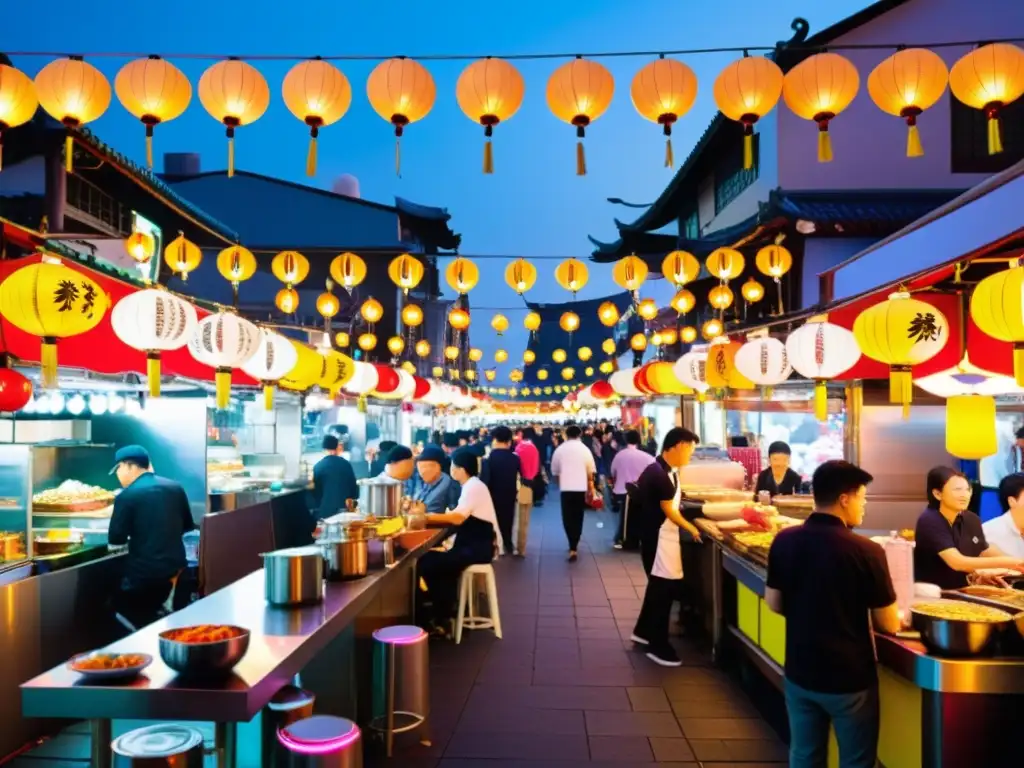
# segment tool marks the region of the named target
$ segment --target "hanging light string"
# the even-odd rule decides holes
[[[776,51],[818,53],[829,51],[870,50],[898,50],[911,47],[932,49],[973,47],[991,43],[1024,43],[1024,36],[993,39],[950,41],[927,43],[879,43],[814,45],[784,42],[769,46],[736,46],[663,50],[633,50],[629,51],[512,53],[501,55],[451,53],[421,54],[413,57],[420,61],[471,61],[488,58],[522,61],[585,58],[590,59],[613,58],[631,58],[734,53],[739,54]],[[236,60],[259,61],[303,61],[315,58],[327,61],[355,61],[378,62],[394,58],[395,54],[344,54],[315,56],[295,54],[233,54],[229,57]],[[111,58],[136,59],[153,55],[151,51],[137,52],[77,52],[70,54],[64,51],[22,50],[4,52],[8,56],[59,58],[71,55],[87,58]],[[167,59],[218,60],[228,58],[226,54],[204,53],[160,53],[160,58]]]

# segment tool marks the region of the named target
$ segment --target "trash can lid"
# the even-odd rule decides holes
[[[167,723],[142,727],[123,734],[113,741],[111,747],[114,752],[127,758],[157,758],[172,757],[184,754],[197,747],[202,748],[203,736],[199,729],[182,724]]]
[[[373,632],[373,637],[376,641],[384,643],[401,644],[410,644],[422,641],[428,636],[425,630],[417,626],[407,625],[396,625],[378,629]]]
[[[289,751],[305,754],[330,754],[339,752],[360,740],[360,731],[356,724],[345,718],[326,715],[316,715],[298,721],[278,731],[278,741]]]

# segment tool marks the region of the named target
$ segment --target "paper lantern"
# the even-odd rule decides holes
[[[378,383],[378,368],[374,365],[366,363],[357,360],[354,365],[354,370],[353,375],[349,380],[342,388],[344,391],[354,395],[365,395],[373,391],[376,387]]]
[[[588,283],[588,271],[586,265],[574,258],[570,258],[563,261],[556,267],[555,274],[556,282],[564,289],[571,292],[574,296],[579,291]]]
[[[763,337],[750,340],[740,346],[735,353],[733,364],[742,376],[764,389],[764,396],[769,398],[771,388],[788,379],[792,373],[792,367],[789,362],[785,343],[773,337]]]
[[[707,340],[711,341],[721,336],[724,330],[722,322],[718,318],[713,318],[703,323],[701,330],[701,335]]]
[[[610,399],[615,395],[615,391],[612,386],[608,381],[601,380],[593,383],[590,388],[590,395],[596,400],[602,401]]]
[[[591,366],[587,366],[584,370],[584,376],[589,377],[593,376],[594,372],[594,368]]]
[[[497,333],[500,337],[509,327],[509,322],[507,317],[500,313],[496,313],[491,320],[491,326]]]
[[[468,311],[459,307],[451,309],[448,315],[448,321],[450,326],[457,331],[462,331],[469,327],[471,319]]]
[[[517,294],[521,295],[532,288],[536,281],[537,277],[537,270],[530,262],[522,258],[519,258],[512,262],[506,267],[505,274],[505,281]]]
[[[411,360],[407,360],[401,363],[400,369],[410,374],[410,375],[414,375],[417,369],[415,364]]]
[[[331,262],[329,269],[332,279],[346,289],[350,291],[359,285],[366,279],[367,269],[364,259],[353,253],[347,252],[339,255]]]
[[[323,356],[306,345],[291,339],[287,339],[296,355],[296,361],[290,370],[278,380],[278,386],[294,391],[305,391],[316,384],[323,372]]]
[[[614,282],[625,290],[632,292],[637,291],[647,278],[648,268],[644,261],[635,255],[629,255],[617,261],[613,267],[612,274]]]
[[[25,407],[33,397],[33,387],[31,381],[19,372],[7,367],[0,367],[0,412],[11,413],[18,411]]]
[[[216,261],[217,270],[226,280],[230,281],[236,290],[239,284],[253,277],[257,269],[257,260],[252,252],[238,244],[224,249],[218,255]]]
[[[617,394],[627,397],[638,397],[643,395],[635,386],[635,375],[638,368],[631,368],[615,372],[609,377],[609,383]]]
[[[781,96],[784,76],[780,68],[772,61],[762,56],[746,56],[729,65],[719,74],[714,83],[713,90],[715,101],[720,111],[728,118],[742,124],[744,133],[743,167],[750,170],[753,166],[753,125],[773,109]]]
[[[315,176],[317,157],[317,140],[320,128],[333,124],[342,118],[349,109],[352,98],[351,86],[343,73],[335,66],[319,59],[300,62],[290,69],[282,82],[282,95],[284,103],[291,113],[310,127],[310,142],[307,155],[306,176]]]
[[[523,352],[523,358],[524,364],[530,365],[536,361],[536,355],[534,351],[528,349]]]
[[[495,362],[500,363],[505,363],[508,359],[508,352],[504,349],[500,348],[495,351],[494,356]]]
[[[509,374],[509,379],[513,382],[518,383],[522,381],[524,377],[524,372],[520,369],[513,369]]]
[[[867,85],[869,96],[881,110],[904,119],[908,127],[906,156],[918,157],[924,154],[917,123],[918,117],[940,99],[947,86],[949,74],[944,61],[939,55],[925,48],[908,48],[898,51],[885,59],[873,69],[868,78]]]
[[[741,275],[745,267],[745,259],[739,251],[731,248],[717,248],[709,255],[706,262],[707,268],[711,275],[725,281],[737,278]]]
[[[414,348],[415,353],[422,358],[429,356],[431,349],[431,345],[424,339],[417,341]]]
[[[931,359],[944,348],[949,339],[948,321],[944,314],[933,305],[911,297],[909,293],[898,292],[890,295],[887,300],[874,305],[860,313],[854,322],[853,333],[861,353],[890,367],[890,402],[903,406],[904,417],[909,416],[909,408],[912,398],[912,367]]]
[[[851,104],[859,88],[859,74],[853,63],[843,56],[833,53],[819,53],[805,59],[787,72],[784,77],[783,95],[787,105],[793,113],[804,119],[814,121],[818,127],[818,162],[828,162],[833,159],[833,155],[829,131],[830,122]]]
[[[407,304],[402,308],[401,315],[402,322],[409,327],[417,327],[422,324],[424,317],[423,311],[418,305],[412,304]]]
[[[387,348],[392,355],[397,356],[403,352],[405,347],[405,342],[403,337],[399,336],[391,336],[386,343]]]
[[[332,318],[337,315],[340,310],[340,303],[338,299],[331,290],[333,283],[327,280],[327,290],[318,295],[315,305],[318,313],[328,321]]]
[[[697,337],[697,329],[692,326],[685,326],[680,329],[680,339],[685,343],[691,343],[695,341]]]
[[[658,307],[654,300],[649,298],[647,299],[643,299],[637,306],[637,313],[644,321],[652,321],[657,317],[658,311]]]
[[[561,374],[562,378],[567,381],[572,380],[575,376],[575,369],[571,367],[567,367],[562,369]]]
[[[998,453],[998,442],[996,418],[996,403],[994,397],[977,395],[957,395],[948,398],[946,402],[946,451],[952,456],[966,460],[979,460]]]
[[[600,373],[608,374],[612,373],[615,369],[615,364],[611,361],[605,361],[600,364],[599,369]]]
[[[730,341],[723,337],[714,341],[707,350],[706,379],[708,385],[713,388],[726,388],[736,390],[747,390],[755,388],[754,382],[742,374],[735,364],[735,356],[742,346],[740,342]]]
[[[380,302],[371,297],[364,301],[360,308],[360,313],[364,320],[371,325],[380,321],[383,316],[383,307]]]
[[[378,340],[376,335],[370,332],[361,333],[357,340],[357,345],[364,351],[368,352],[376,348]]]
[[[685,251],[673,251],[666,256],[662,263],[662,275],[675,286],[679,288],[694,280],[699,276],[701,268],[699,261],[691,254]]]
[[[410,254],[401,254],[390,261],[388,268],[388,274],[393,283],[402,290],[405,295],[419,284],[424,276],[425,270],[423,263]]]
[[[617,348],[614,339],[609,338],[602,341],[602,350],[605,354],[610,355],[615,354]]]
[[[396,149],[395,160],[396,174],[400,175],[401,169],[400,140],[406,126],[424,118],[432,109],[436,96],[436,90],[433,78],[426,68],[414,60],[403,57],[384,60],[374,68],[367,81],[367,95],[372,107],[385,120],[393,125],[396,138]]]
[[[676,311],[678,315],[683,315],[692,310],[695,305],[695,297],[688,289],[680,289],[673,297],[670,303],[671,307]]]
[[[1024,50],[1015,45],[1007,43],[994,43],[978,47],[956,61],[949,72],[949,87],[955,97],[968,106],[984,111],[988,120],[988,151],[990,155],[1000,153],[1003,149],[999,119],[1001,110],[1024,94]]]
[[[540,328],[541,322],[541,317],[537,312],[531,311],[524,317],[524,326],[528,331],[535,332]]]
[[[577,353],[578,357],[580,360],[585,362],[591,359],[593,353],[590,347],[585,346],[578,348]]]
[[[692,390],[681,381],[676,374],[672,363],[660,361],[653,361],[641,367],[636,376],[636,387],[642,391],[646,389],[649,394],[660,395],[676,395],[691,394]]]
[[[791,270],[793,261],[792,254],[784,246],[773,244],[761,248],[755,256],[755,266],[764,275],[778,280]]]
[[[295,251],[287,250],[275,255],[271,263],[271,270],[274,276],[289,288],[300,283],[308,276],[310,267],[308,259],[303,255]]]
[[[678,332],[673,328],[667,328],[660,331],[665,345],[674,345],[678,339]]]
[[[444,373],[443,367],[439,366],[434,366],[432,369],[432,375],[436,377],[441,377]]]
[[[764,297],[765,293],[764,287],[756,280],[752,276],[745,281],[741,287],[741,294],[746,302],[751,304],[759,302]]]
[[[600,63],[579,57],[557,68],[549,78],[547,85],[547,100],[549,108],[557,118],[576,127],[577,142],[576,161],[576,175],[586,175],[586,164],[583,143],[586,128],[606,111],[611,102],[614,91],[614,79],[611,73]]]
[[[450,361],[457,360],[460,355],[460,349],[456,346],[450,345],[445,347],[444,352],[444,357]]]
[[[630,346],[633,351],[637,352],[641,352],[645,350],[647,346],[647,339],[645,335],[641,333],[637,333],[632,336],[630,340]]]
[[[663,342],[663,338],[661,332],[655,331],[650,337],[649,343],[653,346],[657,347],[661,346]]]
[[[631,86],[631,97],[634,106],[641,116],[662,126],[666,140],[665,167],[673,167],[674,161],[671,140],[672,126],[693,107],[699,85],[695,74],[687,65],[677,60],[662,57],[647,64],[634,76]]]
[[[124,108],[145,126],[147,167],[153,169],[152,139],[154,126],[168,122],[184,113],[192,99],[192,87],[187,77],[174,65],[158,56],[152,56],[127,62],[119,71],[115,79],[115,92]]]
[[[416,400],[422,400],[428,397],[432,387],[432,385],[430,381],[419,376],[414,376],[414,388],[411,399]]]
[[[559,348],[552,351],[552,360],[556,363],[564,363],[567,358],[567,352],[563,349]]]
[[[456,257],[446,268],[445,275],[447,284],[459,294],[466,294],[476,286],[479,281],[479,270],[472,260],[462,257]]]
[[[805,378],[815,382],[815,414],[820,421],[827,420],[827,393],[826,382],[844,373],[855,365],[861,354],[853,333],[842,327],[824,320],[811,320],[791,333],[786,341],[786,350],[789,361],[795,371]]]
[[[468,353],[468,357],[471,362],[478,362],[482,360],[483,356],[483,349],[472,347]]]
[[[2,141],[4,132],[28,122],[34,115],[38,106],[35,86],[31,78],[12,66],[0,63],[0,168],[2,168]]]
[[[234,138],[236,128],[255,122],[264,114],[270,102],[269,87],[263,75],[254,67],[245,62],[235,59],[229,59],[214,64],[204,71],[199,82],[199,98],[205,110],[215,119],[225,125],[228,147],[227,175],[231,178],[234,174]]]
[[[188,350],[196,360],[215,369],[216,407],[223,410],[229,406],[232,369],[240,367],[254,355],[261,341],[260,329],[252,323],[231,312],[220,311],[199,321],[188,342]]]
[[[161,380],[161,352],[178,349],[188,344],[198,322],[195,308],[185,300],[164,290],[145,289],[128,294],[115,305],[111,314],[111,325],[119,340],[130,347],[145,353],[147,358],[146,372],[150,397],[159,397]]]
[[[732,305],[734,298],[732,290],[726,285],[719,285],[712,288],[709,293],[708,298],[709,304],[717,310],[722,311]]]
[[[335,350],[331,350],[322,355],[322,367],[317,383],[322,389],[331,391],[343,386],[351,379],[355,372],[355,360]]]
[[[335,335],[334,339],[336,346],[343,348],[349,346],[350,342],[350,334],[346,332],[339,332]]]
[[[579,329],[580,325],[580,318],[575,312],[563,312],[559,320],[559,325],[562,330],[566,332],[571,333]]]
[[[179,275],[183,282],[187,282],[188,274],[196,269],[202,260],[202,252],[196,244],[186,238],[181,232],[164,250],[164,261],[174,274]]]
[[[24,332],[41,338],[40,360],[43,386],[47,388],[57,386],[57,340],[86,333],[99,325],[109,306],[109,297],[97,283],[87,276],[60,263],[42,261],[19,268],[0,283],[0,314],[10,323]]]
[[[507,61],[496,58],[486,58],[474,62],[467,66],[459,76],[456,86],[456,96],[458,104],[467,117],[483,126],[486,138],[484,152],[483,171],[486,175],[493,173],[493,154],[491,138],[494,126],[512,117],[522,104],[525,91],[524,79],[515,67]]]
[[[275,306],[283,313],[287,315],[293,314],[297,310],[299,303],[299,294],[295,289],[286,287],[279,290],[275,296]]]
[[[601,323],[607,327],[612,327],[616,325],[621,317],[618,309],[614,303],[608,301],[601,304],[598,309],[598,317]]]
[[[269,411],[273,409],[274,395],[274,385],[294,368],[298,361],[298,352],[290,340],[272,331],[261,329],[259,344],[255,353],[240,366],[243,372],[260,382],[263,388],[265,410]]]
[[[156,245],[154,237],[150,233],[139,231],[135,231],[125,239],[125,248],[130,257],[139,264],[144,264],[148,263],[154,254]]]
[[[391,367],[380,364],[375,364],[378,380],[372,394],[385,397],[395,394],[401,383],[401,379],[397,371]]]
[[[64,125],[67,131],[65,142],[65,168],[68,173],[73,172],[73,131],[99,118],[108,108],[111,100],[110,84],[100,70],[78,57],[69,57],[49,62],[35,77],[35,89],[39,104],[49,115]]]
[[[708,390],[707,371],[708,351],[691,351],[680,357],[673,365],[673,370],[676,377],[684,385],[692,389],[702,396]]]

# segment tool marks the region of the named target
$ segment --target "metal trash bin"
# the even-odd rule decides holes
[[[429,658],[428,635],[420,626],[396,625],[374,630],[373,667],[374,684],[373,693],[373,715],[369,728],[383,735],[387,757],[392,757],[395,734],[419,730],[421,744],[430,746],[429,719],[430,698],[429,689]]]
[[[315,698],[314,694],[294,685],[286,685],[274,695],[261,712],[261,753],[262,765],[268,768],[279,768],[288,765],[288,753],[281,745],[277,735],[280,730],[297,721],[311,717],[313,713]]]
[[[361,733],[356,724],[344,718],[326,715],[317,715],[290,723],[279,731],[277,737],[288,758],[287,765],[291,768],[363,768],[363,755]]]
[[[199,729],[179,723],[163,723],[139,728],[126,733],[113,740],[111,747],[113,754],[113,765],[117,768],[198,768],[203,768],[204,752],[203,734]]]

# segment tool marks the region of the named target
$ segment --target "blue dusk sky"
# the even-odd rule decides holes
[[[592,248],[586,236],[615,240],[614,216],[630,221],[638,212],[606,203],[608,196],[641,203],[655,200],[673,174],[662,166],[664,143],[659,127],[636,114],[629,97],[630,79],[649,58],[602,59],[617,79],[611,108],[587,130],[588,176],[575,177],[573,129],[552,116],[545,103],[545,81],[562,60],[517,61],[527,86],[521,111],[494,130],[495,175],[481,174],[482,128],[463,115],[455,100],[455,82],[467,61],[426,62],[437,84],[437,102],[426,119],[409,127],[403,140],[403,178],[394,175],[394,141],[390,126],[371,110],[364,83],[375,62],[337,62],[353,85],[353,104],[344,119],[321,132],[318,173],[312,182],[303,175],[308,131],[284,106],[279,85],[291,62],[256,62],[271,85],[272,104],[261,120],[238,131],[236,162],[239,168],[327,188],[343,172],[358,177],[363,198],[391,204],[394,195],[449,209],[466,254],[586,257]],[[812,34],[871,4],[865,0],[733,0],[719,3],[690,0],[522,0],[512,3],[453,0],[431,3],[392,0],[388,2],[216,2],[189,0],[170,2],[49,0],[43,13],[33,2],[10,2],[0,26],[0,51],[43,50],[66,53],[113,52],[209,54],[380,55],[574,53],[772,45],[791,36],[790,22],[799,15],[809,20]],[[202,108],[196,95],[186,115],[157,129],[155,150],[158,169],[164,151],[200,152],[204,171],[223,168],[226,163],[224,131]],[[700,86],[695,108],[674,127],[673,141],[677,163],[685,159],[715,113],[710,84],[735,54],[703,54],[683,58],[697,73]],[[106,114],[91,127],[100,137],[139,162],[144,162],[143,130],[115,100]],[[485,261],[483,283],[470,296],[475,307],[519,307],[522,303],[501,279],[505,261]],[[543,303],[568,299],[553,281],[554,260],[537,262],[541,277],[527,297]],[[614,292],[610,266],[591,265],[591,279],[580,299]],[[521,311],[512,311],[512,329],[502,341],[516,363],[525,344]],[[473,342],[490,352],[499,345],[482,312],[474,319]],[[208,60],[173,60],[196,83]],[[48,59],[16,56],[14,63],[33,76]],[[112,79],[125,59],[92,59]],[[670,295],[662,280],[642,292],[664,302]]]

